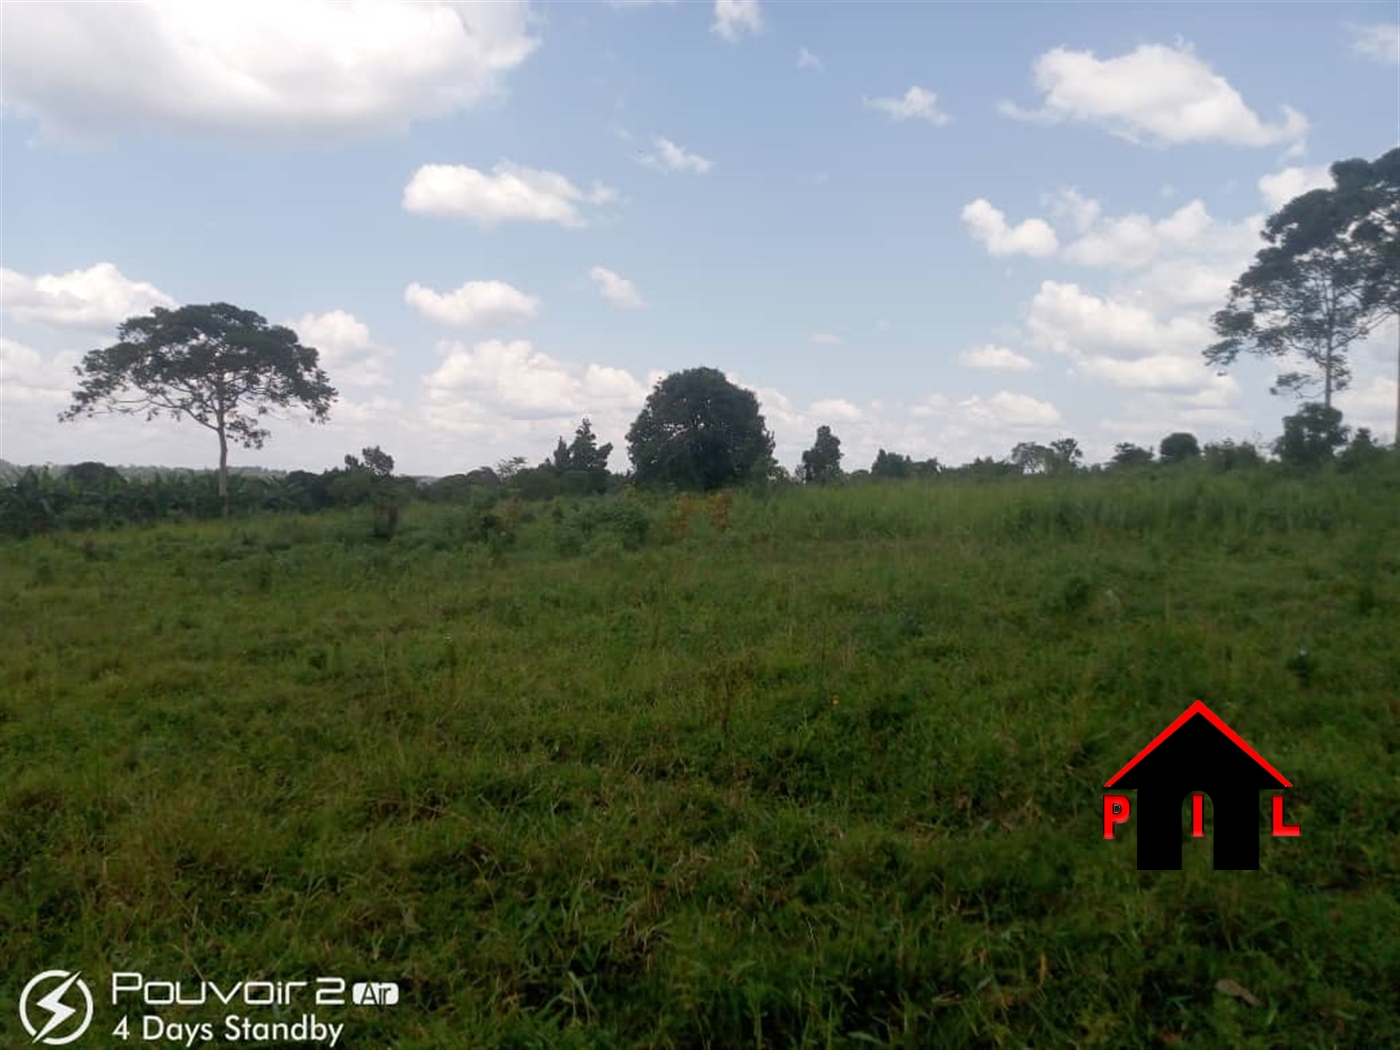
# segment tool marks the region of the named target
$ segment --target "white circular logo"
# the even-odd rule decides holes
[[[80,1038],[90,1025],[93,1017],[93,1000],[88,986],[79,977],[79,973],[60,970],[50,970],[39,974],[29,981],[22,991],[19,1002],[20,1018],[25,1029],[36,1043],[53,1046],[68,1044]],[[30,1017],[30,1000],[45,983],[56,983],[56,987],[34,1000],[34,1005],[41,1014],[42,1027],[36,1027]],[[85,1004],[81,1010],[66,1004],[64,999],[75,985],[82,996]],[[55,1035],[51,1033],[68,1026],[67,1022],[80,1013],[82,1017],[70,1035]]]

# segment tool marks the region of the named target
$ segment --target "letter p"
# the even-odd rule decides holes
[[[1130,814],[1130,805],[1128,797],[1123,795],[1104,795],[1103,823],[1104,829],[1103,838],[1108,839],[1114,839],[1113,826],[1128,821]]]

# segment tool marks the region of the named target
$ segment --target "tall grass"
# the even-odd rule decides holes
[[[465,507],[411,506],[396,540],[374,540],[367,515],[341,514],[31,539],[2,548],[0,637],[0,1003],[13,1004],[26,978],[46,968],[142,970],[162,978],[399,979],[405,999],[395,1010],[339,1010],[349,1046],[978,1046],[1375,1047],[1400,1044],[1400,644],[1400,488],[1393,477],[1161,474],[1153,476],[867,486],[736,498],[728,524],[699,512],[679,531],[674,500],[642,496],[519,507],[488,525]],[[1193,700],[1203,699],[1292,781],[1287,810],[1303,837],[1263,840],[1260,872],[1211,872],[1208,841],[1186,840],[1183,872],[1137,872],[1133,836],[1101,839],[1102,783]],[[0,1046],[27,1043],[8,1004],[0,1013]],[[223,1016],[191,1007],[181,1021]]]

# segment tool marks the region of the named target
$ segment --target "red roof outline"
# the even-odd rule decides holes
[[[1193,716],[1200,714],[1285,787],[1292,787],[1291,783],[1202,702],[1196,701],[1144,748],[1106,783],[1104,787],[1111,787],[1121,778],[1172,735]]]

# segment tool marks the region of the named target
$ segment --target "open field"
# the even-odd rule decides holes
[[[399,1007],[316,1011],[348,1027],[339,1045],[354,1047],[1379,1047],[1400,1045],[1400,487],[1393,473],[1290,478],[1272,471],[889,485],[736,497],[727,530],[700,513],[676,536],[673,504],[630,497],[520,509],[519,523],[481,539],[465,508],[411,505],[396,540],[372,540],[367,517],[347,513],[37,538],[0,546],[0,1002],[14,1003],[27,976],[54,967],[222,982],[331,975],[402,982]],[[1287,811],[1302,837],[1263,840],[1260,872],[1211,872],[1209,840],[1188,840],[1183,872],[1137,872],[1134,833],[1101,839],[1102,783],[1195,699],[1204,700],[1292,782]],[[86,1046],[107,1046],[119,1013],[100,1004]],[[29,1044],[10,1009],[0,1015],[0,1046]],[[220,1019],[227,1010],[188,1008],[181,1021]],[[1217,989],[1232,980],[1255,1001]]]

